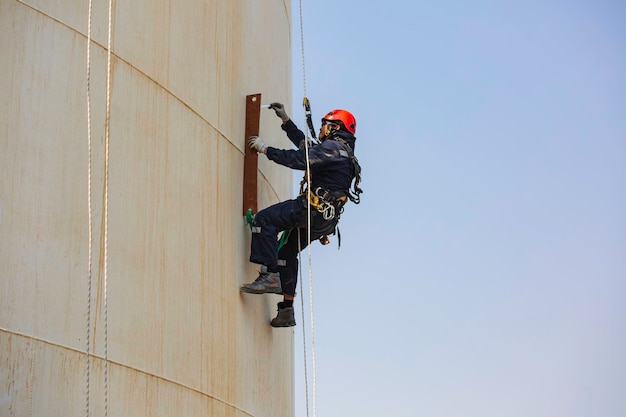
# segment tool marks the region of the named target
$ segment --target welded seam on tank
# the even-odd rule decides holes
[[[237,150],[243,155],[245,151],[241,151],[226,135],[210,122],[206,119],[192,107],[170,90],[141,70],[133,65],[128,61],[120,57],[112,52],[112,56],[114,56],[121,62],[125,64],[130,68],[150,81],[155,85],[160,88],[190,111],[208,126],[212,128],[222,138]],[[261,171],[259,171],[263,177],[270,186],[276,198],[279,199],[279,195],[273,185]]]
[[[237,150],[243,155],[245,151],[241,151],[230,138],[205,118],[186,102],[176,95],[170,90],[144,72],[130,63],[130,62],[112,53],[119,61],[125,64],[130,68],[140,74],[167,93],[190,111],[208,126],[212,128],[222,138]],[[261,171],[259,171],[270,187],[277,199],[280,199],[279,195],[273,185]]]
[[[79,32],[74,28],[72,27],[55,17],[48,14],[42,10],[30,4],[25,2],[22,0],[17,0],[15,1],[37,12],[42,15],[47,17],[56,22],[75,32]]]
[[[141,74],[170,95],[182,104],[187,108],[206,124],[212,128],[217,132],[225,139],[230,142],[228,137],[190,105],[166,87],[144,72],[143,71],[126,60],[111,51],[111,55],[121,62],[125,63],[129,67]],[[87,38],[84,34],[75,28],[35,7],[21,0],[16,0],[16,1],[37,12],[45,16],[67,28],[71,31]],[[92,39],[92,43],[99,46],[104,50],[107,50],[107,47],[96,40]]]
[[[121,62],[125,63],[129,67],[141,74],[170,95],[186,107],[199,118],[209,126],[212,128],[228,141],[231,142],[226,135],[210,122],[206,119],[192,107],[170,90],[141,70],[133,65],[128,61],[111,51],[111,55]],[[87,38],[88,37],[75,28],[37,8],[21,0],[16,0],[16,1],[48,18],[65,27],[71,31]],[[99,46],[104,50],[107,50],[107,47],[96,40],[92,39],[92,43]]]
[[[287,19],[288,27],[291,27],[291,17],[289,13],[289,9],[287,5],[286,0],[283,0],[283,5],[285,13],[285,15]],[[289,30],[290,40],[291,43],[291,30]]]
[[[211,395],[200,390],[168,378],[148,372],[144,370],[125,364],[118,362],[114,360],[108,359],[109,364],[115,365],[132,371],[158,379],[158,380],[170,383],[216,401],[234,409],[250,417],[254,417],[254,415],[249,413],[235,405],[215,396]],[[0,331],[11,335],[43,343],[50,346],[63,349],[72,352],[80,354],[86,354],[83,350],[60,344],[49,340],[12,330],[0,327]],[[91,357],[104,361],[105,360],[104,356],[95,353],[91,353]]]
[[[225,134],[205,118],[186,102],[176,95],[170,90],[141,70],[137,67],[133,65],[128,61],[111,51],[111,55],[121,62],[140,74],[167,93],[167,94],[175,99],[195,115],[203,122],[210,127],[235,148],[243,154],[244,152],[239,149]],[[82,36],[87,37],[75,28],[52,16],[26,3],[22,0],[17,0],[18,2],[43,15],[58,23],[72,31]],[[276,198],[279,199],[279,194],[265,175],[261,172],[262,175],[270,186]],[[90,41],[104,50],[108,49],[104,45],[93,39]]]

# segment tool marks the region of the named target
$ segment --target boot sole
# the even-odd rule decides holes
[[[293,323],[284,324],[278,325],[273,324],[275,323],[270,323],[271,326],[275,328],[293,327],[297,325],[296,324],[295,322]]]
[[[282,294],[282,290],[256,290],[244,287],[240,287],[240,291],[245,293],[254,294]]]

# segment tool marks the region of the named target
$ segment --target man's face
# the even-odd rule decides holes
[[[339,125],[330,121],[323,121],[319,134],[318,138],[321,142],[322,141],[328,136],[332,133],[332,131],[339,129]]]

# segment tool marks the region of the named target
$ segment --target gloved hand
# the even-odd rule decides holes
[[[248,140],[248,147],[257,152],[260,153],[266,154],[267,146],[261,138],[257,136],[251,136]]]
[[[284,105],[280,103],[276,102],[270,104],[270,108],[274,110],[277,116],[280,117],[283,123],[286,123],[290,118],[287,114],[284,108]]]

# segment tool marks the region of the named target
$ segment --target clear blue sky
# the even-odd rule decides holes
[[[315,243],[312,250],[317,378],[317,416],[536,417],[626,417],[626,3],[616,0],[383,2],[304,0],[305,57],[308,93],[316,121],[330,108],[346,108],[357,116],[357,154],[363,167],[362,204],[348,206],[341,221],[342,245],[338,252],[336,237],[327,248]],[[293,119],[303,127],[298,1],[293,1]],[[296,313],[296,416],[305,417],[301,308],[298,298]],[[305,266],[305,309],[308,314],[308,271]]]

